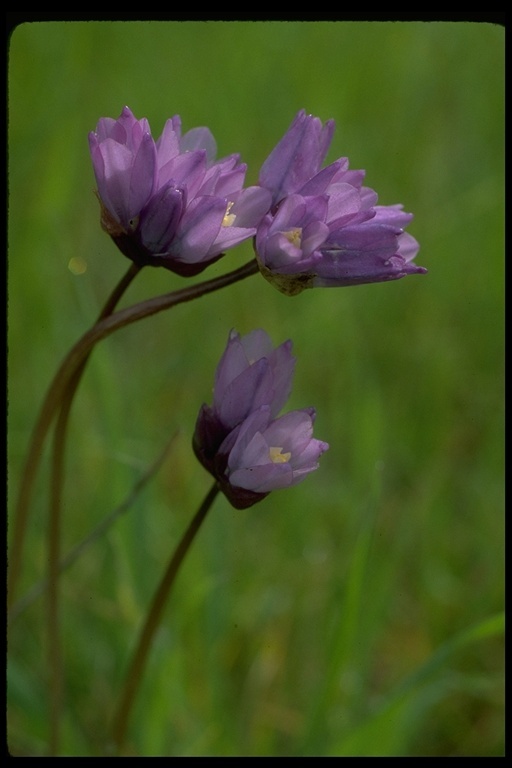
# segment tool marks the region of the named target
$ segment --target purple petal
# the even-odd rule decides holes
[[[206,155],[204,150],[178,155],[167,162],[159,171],[159,177],[158,182],[160,187],[172,180],[175,186],[185,186],[187,190],[187,196],[188,200],[192,200],[196,195],[202,184],[206,168]]]
[[[170,254],[175,258],[188,263],[196,263],[205,259],[220,229],[225,212],[225,201],[215,197],[200,197],[192,201],[183,215]]]
[[[296,192],[319,171],[321,165],[327,153],[333,134],[335,126],[334,121],[330,120],[323,127],[320,119],[307,114],[302,109],[296,116],[286,133],[276,146],[262,166],[259,178],[260,185],[270,190],[273,195],[273,202],[276,203],[286,195]]]
[[[361,200],[359,191],[349,184],[343,183],[334,184],[329,188],[328,207],[326,221],[329,223],[341,217],[345,219],[358,213],[361,207]]]
[[[178,115],[166,121],[162,134],[156,142],[156,146],[158,159],[158,166],[161,170],[171,160],[175,158],[180,153],[180,139],[181,121]]]
[[[256,228],[241,228],[223,225],[219,230],[218,234],[207,253],[207,258],[215,257],[220,254],[254,236],[256,232]]]
[[[399,229],[389,225],[374,223],[374,219],[360,225],[344,227],[330,233],[324,252],[329,258],[333,257],[337,260],[341,259],[362,257],[371,254],[384,259],[393,256],[397,249],[397,237],[400,233]]]
[[[413,236],[406,232],[399,235],[398,242],[399,246],[398,253],[407,263],[413,261],[419,250],[419,244]],[[418,268],[425,272],[428,271],[424,268]]]
[[[150,134],[146,133],[142,138],[139,148],[134,159],[130,178],[129,201],[130,219],[139,214],[143,207],[149,199],[156,187],[156,150],[154,142]]]
[[[93,149],[92,157],[98,188],[99,195],[104,204],[126,229],[128,224],[133,214],[130,207],[130,185],[133,156],[127,147],[109,138]]]
[[[225,388],[222,399],[214,406],[222,423],[228,427],[233,428],[247,417],[253,411],[271,402],[273,393],[272,384],[272,374],[267,360],[263,358],[244,370],[232,381]]]
[[[336,182],[336,180],[345,181],[346,171],[348,167],[348,158],[341,158],[321,170],[301,187],[299,191],[302,196],[314,196],[324,194],[328,189],[331,184]]]
[[[289,464],[280,464],[266,463],[268,464],[257,466],[253,466],[246,468],[236,469],[230,473],[229,478],[230,484],[235,487],[238,487],[258,493],[265,493],[289,487],[293,484],[293,471]]]
[[[243,466],[243,459],[244,453],[256,434],[262,432],[268,425],[271,418],[270,409],[268,406],[263,406],[251,413],[241,424],[237,432],[236,440],[230,451],[228,462],[229,467],[235,468]]]
[[[180,142],[180,152],[183,153],[198,150],[205,150],[207,159],[209,163],[213,162],[216,156],[217,150],[216,142],[210,130],[206,127],[197,127],[190,130],[183,135]]]
[[[259,354],[248,356],[246,349],[247,339],[255,333],[244,337],[244,344],[238,332],[231,330],[228,337],[228,341],[225,349],[217,366],[215,375],[214,396],[214,402],[219,404],[229,383],[239,375],[244,369],[250,365],[251,357],[253,362],[257,359],[265,355]],[[270,339],[264,331],[259,332],[264,334],[264,340],[265,346],[271,347]],[[258,334],[258,342],[262,336]]]
[[[272,417],[275,417],[281,410],[289,398],[292,388],[292,381],[296,363],[296,359],[292,354],[292,342],[289,340],[279,346],[268,356],[273,376],[273,396],[270,404]]]
[[[315,221],[305,227],[302,233],[301,249],[303,258],[307,258],[326,241],[329,234],[329,227],[321,221]]]
[[[284,451],[299,452],[303,451],[305,446],[311,439],[313,428],[313,419],[310,410],[297,410],[288,413],[273,421],[267,429],[265,434],[269,444],[282,447]]]
[[[230,211],[235,217],[235,222],[237,227],[257,227],[263,217],[269,209],[271,202],[271,195],[269,191],[256,185],[242,190],[233,205]]]
[[[140,218],[139,229],[142,242],[146,249],[156,255],[165,253],[170,245],[176,231],[183,210],[183,192],[169,184],[162,188],[151,199]]]
[[[403,228],[413,220],[413,214],[404,212],[402,204],[395,204],[397,205],[385,206],[374,206],[375,216],[375,221],[387,224],[401,228]]]
[[[313,287],[338,287],[399,279],[410,274],[419,274],[427,272],[424,268],[406,262],[401,256],[397,255],[384,259],[375,254],[351,256],[344,255],[338,260],[330,253],[330,260],[324,259],[317,266],[317,274],[313,282]]]
[[[200,189],[198,194],[212,194],[233,199],[233,195],[238,195],[242,189],[247,168],[245,164],[238,162],[238,155],[234,155],[210,166],[206,172]]]

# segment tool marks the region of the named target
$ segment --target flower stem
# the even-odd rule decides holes
[[[60,715],[62,707],[63,695],[63,679],[61,655],[58,592],[58,570],[60,555],[60,488],[62,484],[65,440],[65,424],[69,410],[65,405],[60,415],[65,413],[64,422],[59,418],[54,439],[48,532],[48,595],[47,614],[48,670],[49,725],[48,756],[58,756]],[[71,405],[68,397],[67,404]]]
[[[135,653],[132,659],[123,690],[117,712],[114,719],[113,738],[118,751],[122,751],[129,717],[138,687],[141,680],[153,637],[158,627],[167,599],[180,567],[197,533],[219,490],[215,482],[210,489],[184,534],[170,561],[158,588],[154,596],[141,633]]]
[[[71,379],[62,399],[59,415],[55,428],[51,472],[50,499],[48,535],[48,601],[47,622],[48,644],[49,692],[49,705],[50,727],[48,746],[48,755],[54,756],[58,755],[60,718],[64,693],[60,636],[58,579],[60,566],[61,512],[61,503],[68,421],[73,400],[90,355],[88,353]],[[133,263],[110,295],[98,318],[98,322],[111,314],[119,300],[141,268]]]
[[[63,361],[52,382],[46,396],[33,432],[22,476],[21,485],[13,520],[13,535],[9,559],[9,579],[8,606],[13,604],[20,572],[23,546],[31,495],[46,435],[66,390],[75,374],[96,343],[105,338],[120,328],[174,306],[203,296],[260,272],[255,258],[245,265],[227,274],[192,286],[141,302],[104,318],[89,330],[74,346]]]

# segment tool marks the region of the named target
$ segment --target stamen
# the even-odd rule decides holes
[[[302,230],[300,227],[296,227],[290,230],[282,232],[282,233],[291,244],[299,248],[301,247],[301,242]]]
[[[274,463],[285,463],[289,461],[291,457],[291,452],[282,453],[282,447],[269,447],[269,456],[270,460]]]
[[[236,218],[236,214],[230,214],[230,211],[234,204],[233,202],[229,202],[227,206],[226,212],[223,218],[222,222],[222,226],[228,227],[234,224]]]

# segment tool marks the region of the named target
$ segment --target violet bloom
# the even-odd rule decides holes
[[[162,266],[184,276],[195,275],[222,256],[224,252],[254,235],[258,224],[269,206],[270,193],[260,187],[243,188],[246,167],[235,153],[215,162],[216,143],[208,128],[196,128],[182,135],[180,117],[176,116],[167,121],[159,140],[153,140],[147,119],[137,120],[127,106],[118,119],[101,118],[95,131],[89,134],[89,144],[102,212],[102,225],[125,255],[139,265]]]
[[[231,431],[253,412],[263,406],[269,406],[272,416],[276,416],[287,400],[291,391],[295,360],[292,354],[292,344],[289,340],[275,348],[265,331],[258,329],[242,337],[234,330],[230,332],[226,348],[216,369],[213,396],[213,407],[203,404],[197,421],[194,439],[194,447],[201,462],[210,470],[220,444]]]
[[[226,350],[217,368],[214,391],[213,407],[203,405],[198,416],[193,442],[194,451],[200,462],[216,479],[220,488],[235,508],[241,509],[252,505],[274,490],[295,485],[317,468],[320,455],[328,449],[327,444],[312,437],[315,409],[293,411],[280,417],[276,416],[290,394],[295,359],[291,356],[291,342],[286,342],[274,350],[264,330],[258,330],[242,338],[236,332],[231,332]]]
[[[262,166],[259,182],[272,194],[273,207],[262,219],[255,238],[255,249],[262,274],[282,292],[293,295],[309,287],[335,287],[398,279],[408,274],[425,273],[425,269],[412,263],[419,249],[417,241],[404,230],[414,216],[403,211],[401,205],[378,206],[376,192],[362,184],[366,172],[349,170],[347,158],[341,158],[321,170],[334,130],[334,121],[329,121],[323,126],[318,118],[308,115],[301,110],[284,136]]]

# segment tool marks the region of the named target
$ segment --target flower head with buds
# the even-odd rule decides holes
[[[312,437],[315,409],[293,411],[282,416],[277,416],[290,394],[295,361],[291,353],[291,342],[287,341],[275,349],[264,330],[257,330],[242,338],[234,330],[230,334],[226,349],[217,367],[213,397],[213,406],[202,405],[196,424],[193,445],[197,458],[216,479],[219,486],[234,507],[245,508],[257,502],[273,490],[295,485],[317,468],[320,455],[328,448],[327,444]]]
[[[288,130],[262,166],[259,183],[272,194],[272,206],[258,227],[254,244],[261,273],[282,292],[293,296],[308,287],[334,287],[395,280],[409,274],[424,273],[425,269],[412,263],[419,249],[417,241],[404,230],[414,216],[403,211],[401,205],[378,206],[376,192],[362,184],[366,172],[349,170],[348,158],[341,158],[321,170],[334,130],[334,121],[329,121],[322,126],[321,121],[301,110]]]
[[[215,161],[216,143],[208,127],[195,128],[182,136],[180,117],[176,116],[168,120],[159,139],[154,141],[147,119],[137,120],[126,106],[117,120],[110,118],[100,118],[95,132],[89,133],[89,144],[102,212],[102,225],[125,255],[139,265],[162,266],[184,276],[195,275],[222,256],[224,252],[254,235],[258,224],[269,207],[270,193],[260,187],[243,188],[246,169],[236,153]]]

